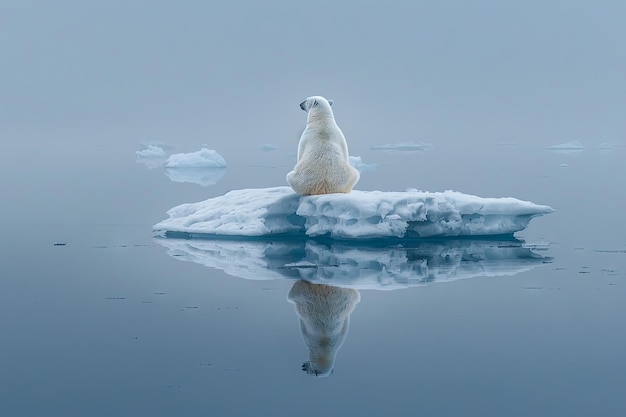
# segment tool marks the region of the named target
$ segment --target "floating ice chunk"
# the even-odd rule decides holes
[[[349,160],[350,164],[360,172],[376,170],[378,166],[376,163],[366,164],[368,163],[363,163],[362,158],[359,156],[349,156]]]
[[[439,192],[390,192],[353,190],[350,194],[330,194],[301,197],[288,187],[235,190],[224,195],[201,202],[181,205],[168,210],[169,218],[153,226],[154,231],[166,235],[185,234],[191,236],[271,236],[275,235],[326,236],[343,239],[393,238],[447,236],[475,236],[512,234],[525,228],[533,217],[553,212],[552,208],[512,198],[483,198],[451,191]]]
[[[155,145],[147,145],[145,148],[138,151],[136,151],[136,162],[146,165],[150,169],[152,169],[164,165],[167,158],[167,156],[163,148],[159,146]]]
[[[424,142],[418,142],[408,141],[410,142],[405,142],[389,144],[379,145],[373,146],[369,148],[372,150],[397,151],[423,151],[432,145]]]
[[[213,168],[226,167],[226,162],[222,156],[214,150],[203,147],[201,150],[191,153],[184,153],[172,154],[167,160],[165,166],[167,168],[188,168],[209,167]]]
[[[578,153],[583,151],[584,147],[580,141],[576,140],[573,141],[556,145],[548,146],[547,149],[557,152],[562,153]]]
[[[358,289],[392,290],[482,276],[509,276],[541,266],[548,259],[523,246],[523,242],[517,239],[499,240],[427,240],[407,242],[401,245],[391,242],[387,245],[334,241],[330,245],[305,238],[267,241],[259,240],[200,240],[164,239],[156,238],[156,242],[167,248],[167,253],[179,260],[193,262],[224,271],[229,275],[250,280],[301,279],[311,282]]]

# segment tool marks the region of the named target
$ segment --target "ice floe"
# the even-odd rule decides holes
[[[168,254],[178,260],[192,262],[223,271],[228,275],[251,280],[302,279],[310,282],[357,289],[391,290],[483,276],[511,276],[545,264],[550,258],[539,255],[518,239],[487,240],[453,239],[407,241],[400,244],[390,242],[372,243],[337,241],[318,241],[311,239],[242,240],[194,239],[165,239],[157,237],[155,241],[166,248]]]
[[[354,190],[348,194],[330,194],[311,196],[299,196],[289,187],[234,190],[224,195],[200,202],[179,205],[167,211],[169,217],[152,227],[156,233],[167,236],[202,237],[268,237],[284,235],[318,237],[323,236],[339,239],[413,238],[506,235],[510,235],[525,228],[532,218],[553,212],[551,207],[513,198],[484,198],[452,191],[436,192],[423,192],[415,190],[399,192],[365,191]]]
[[[203,147],[201,150],[190,153],[179,153],[170,155],[165,164],[165,168],[198,168],[202,167],[217,168],[226,168],[226,162],[220,154],[214,150]]]
[[[167,157],[165,150],[161,147],[156,145],[148,144],[143,148],[136,152],[136,162],[139,163],[144,164],[147,168],[152,169],[162,166],[165,164]]]
[[[174,147],[163,142],[141,142],[142,149],[136,152],[136,162],[146,165],[149,169],[164,166],[166,175],[171,181],[178,182],[193,183],[205,186],[215,184],[225,175],[226,163],[223,157],[214,150],[204,147],[198,151],[190,153],[179,153],[170,155],[166,150],[171,151]]]

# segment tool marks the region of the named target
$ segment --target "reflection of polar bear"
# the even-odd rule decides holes
[[[314,96],[308,98],[300,104],[301,108],[308,113],[307,125],[301,136],[298,147],[297,162],[293,170],[287,174],[287,181],[297,194],[306,195],[337,193],[349,193],[359,179],[359,172],[349,164],[348,148],[344,135],[336,123],[331,106],[332,102],[320,96]]]
[[[294,284],[288,296],[288,300],[295,305],[296,311],[300,319],[300,326],[302,337],[309,350],[309,360],[303,364],[303,370],[310,374],[318,376],[328,376],[332,372],[336,355],[339,349],[343,344],[348,331],[350,316],[356,305],[360,300],[360,295],[357,290],[330,286],[322,284],[313,284],[303,280],[298,280]]]

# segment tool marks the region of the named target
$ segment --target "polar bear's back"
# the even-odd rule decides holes
[[[343,156],[340,144],[329,142],[323,143],[318,142],[316,146],[306,147],[303,151],[300,159],[292,171],[287,176],[287,181],[298,194],[305,195],[312,195],[334,193],[349,193],[359,179],[359,172],[350,165],[348,158]]]
[[[309,195],[339,193],[349,193],[360,178],[359,172],[350,164],[347,143],[342,131],[337,125],[329,101],[319,95],[307,99],[299,106],[307,112],[307,125],[299,141],[297,162],[293,170],[287,174],[287,181],[294,190],[301,195]]]

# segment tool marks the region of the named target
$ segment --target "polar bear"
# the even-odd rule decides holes
[[[295,305],[296,311],[299,317],[302,337],[309,351],[309,361],[304,362],[302,369],[309,374],[321,377],[330,375],[333,371],[336,354],[344,342],[349,328],[350,316],[356,305],[360,300],[360,293],[354,289],[336,287],[323,284],[315,284],[302,280],[297,280],[288,294],[288,300]]]
[[[308,98],[300,104],[301,109],[307,112],[307,125],[301,136],[298,147],[297,162],[293,170],[287,174],[287,181],[294,191],[301,195],[310,195],[336,193],[349,193],[360,178],[359,172],[350,164],[347,143],[341,130],[336,124],[331,106],[333,101],[320,96],[313,96]]]

